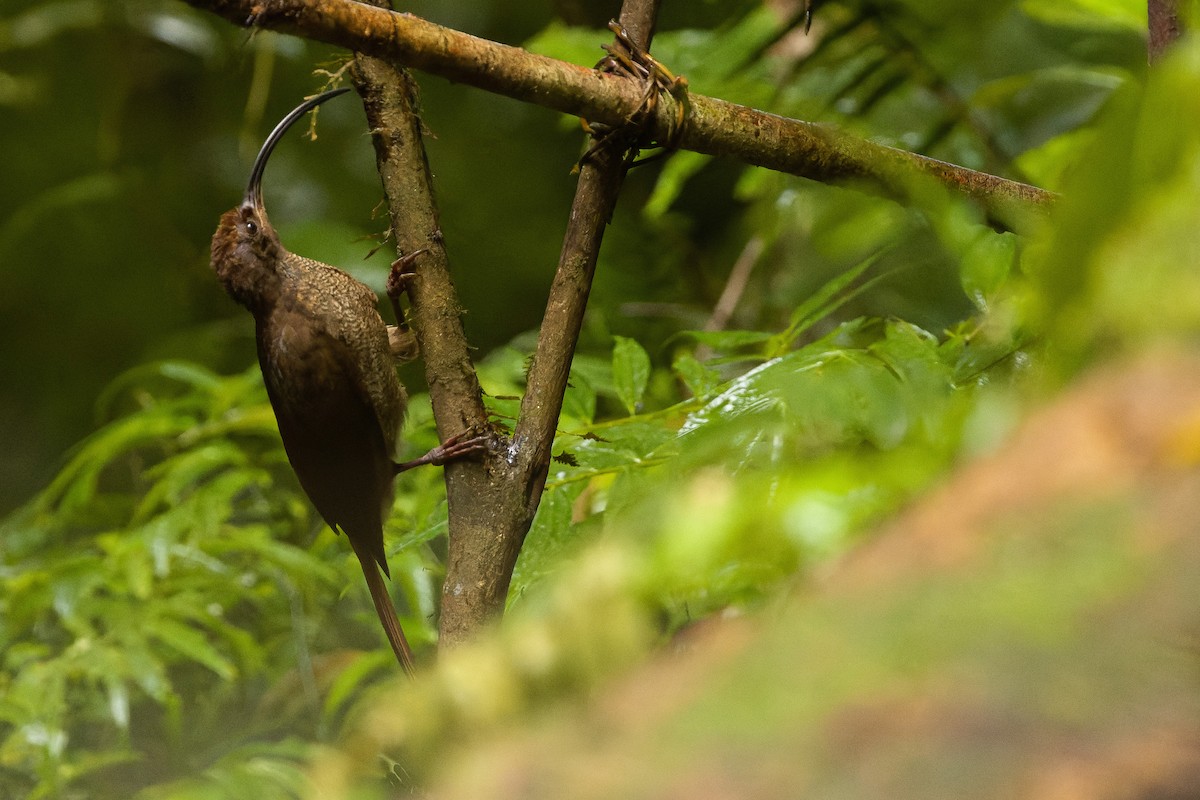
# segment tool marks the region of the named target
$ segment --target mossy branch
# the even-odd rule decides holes
[[[191,4],[242,25],[268,28],[340,46],[475,87],[609,125],[622,125],[640,106],[644,90],[639,82],[545,57],[433,24],[410,14],[398,13],[348,0],[186,0]],[[901,198],[914,196],[913,179],[925,175],[980,204],[991,219],[1018,231],[1052,204],[1056,195],[1039,188],[863,140],[823,125],[783,117],[692,92],[687,124],[681,132],[676,131],[676,110],[670,98],[659,104],[648,122],[648,133],[661,142],[674,138],[678,148],[728,158],[820,181],[865,184]]]

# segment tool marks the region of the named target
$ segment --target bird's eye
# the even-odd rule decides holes
[[[257,234],[258,230],[258,226],[256,222],[249,219],[245,221],[245,226],[248,234],[253,235]]]

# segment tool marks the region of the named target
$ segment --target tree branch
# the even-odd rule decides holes
[[[581,172],[559,263],[550,292],[507,461],[493,466],[489,502],[494,524],[487,539],[461,549],[461,558],[450,560],[443,598],[442,639],[448,643],[463,641],[489,617],[502,610],[517,557],[538,509],[552,456],[551,450],[605,227],[612,214],[625,172],[623,153],[606,147]],[[660,0],[626,0],[621,19],[647,36],[652,29]]]
[[[241,25],[255,25],[334,44],[517,99],[614,126],[624,123],[641,103],[642,90],[638,82],[604,74],[448,29],[407,14],[400,14],[348,0],[187,0],[192,6],[210,11]],[[825,126],[786,118],[698,94],[690,94],[690,120],[677,141],[678,148],[734,159],[824,182],[863,182],[900,197],[912,197],[912,177],[926,175],[979,203],[990,217],[1018,230],[1054,202],[1055,195],[1041,189],[859,139]],[[670,140],[676,116],[673,102],[662,102],[650,120],[649,131],[658,141]]]
[[[644,100],[642,82],[596,72],[455,32],[406,15],[346,0],[278,0],[258,5],[247,0],[188,0],[243,24],[259,24],[356,49],[355,81],[364,100],[399,254],[429,249],[417,263],[417,277],[410,289],[413,323],[424,357],[435,416],[441,437],[486,425],[486,412],[461,323],[459,303],[448,270],[417,113],[417,89],[400,63],[621,128]],[[446,468],[451,535],[440,621],[441,644],[455,645],[504,608],[512,571],[543,492],[555,430],[604,232],[627,168],[619,138],[596,152],[584,166],[511,446]],[[691,119],[678,145],[715,155],[730,154],[754,163],[820,179],[867,180],[894,193],[908,194],[913,176],[930,175],[980,201],[995,217],[1015,219],[1047,205],[1053,197],[1043,191],[848,137],[819,126],[778,117],[709,98],[691,96]],[[621,19],[633,40],[648,49],[659,0],[626,0]],[[652,136],[667,140],[675,123],[675,103],[665,97],[647,123]]]
[[[557,423],[605,229],[612,216],[627,169],[624,152],[629,142],[618,136],[589,156],[582,165],[556,274],[552,284],[514,435],[521,466],[527,481],[525,494],[529,499],[529,518],[531,522],[546,480]],[[644,50],[648,50],[661,0],[624,0],[620,21],[634,42]]]
[[[447,471],[450,520],[449,553],[440,620],[440,641],[449,647],[466,639],[482,624],[502,610],[516,559],[539,504],[551,457],[551,448],[605,226],[610,219],[626,169],[621,146],[615,141],[584,165],[527,385],[508,459],[494,453],[482,463],[462,463]],[[431,252],[419,262],[418,277],[410,291],[415,326],[422,348],[440,435],[446,435],[485,422],[479,386],[470,361],[445,260],[416,108],[416,87],[406,72],[378,59],[357,54],[355,76],[376,144],[377,162],[389,203],[399,254],[427,247]],[[621,18],[635,41],[648,41],[660,0],[627,0]]]
[[[1179,39],[1184,29],[1183,14],[1183,0],[1148,0],[1148,57],[1151,64],[1156,63],[1173,43]]]
[[[390,210],[391,226],[399,255],[427,249],[416,265],[416,278],[409,287],[413,327],[420,345],[439,435],[443,439],[470,428],[482,429],[488,424],[481,389],[471,360],[440,229],[418,111],[418,87],[407,71],[376,58],[356,53],[354,79],[363,101],[377,154],[377,164]],[[514,525],[497,514],[506,507],[496,499],[508,491],[515,478],[498,452],[483,457],[445,466],[449,524],[447,572],[439,624],[442,644],[453,644],[463,639],[503,605],[519,536],[496,535]],[[495,564],[511,564],[501,581],[491,577]],[[476,591],[462,591],[463,585],[476,587]]]
[[[418,88],[408,73],[381,60],[361,55],[356,59],[354,75],[357,88],[362,95],[377,154],[377,163],[391,212],[391,228],[400,255],[424,249],[428,253],[418,258],[415,279],[409,287],[413,321],[430,382],[440,434],[443,438],[486,423],[480,387],[471,363],[457,296],[450,276],[431,185],[431,179],[420,132],[420,120],[416,109]]]

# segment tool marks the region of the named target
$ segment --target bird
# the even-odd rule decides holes
[[[378,299],[371,289],[338,268],[287,251],[269,220],[263,201],[262,180],[268,159],[287,130],[309,110],[345,92],[346,88],[327,91],[304,101],[283,118],[266,138],[253,164],[242,203],[222,215],[211,243],[211,265],[227,294],[251,313],[255,321],[258,362],[288,460],[304,492],[329,527],[345,534],[361,566],[382,627],[401,667],[411,675],[415,670],[413,656],[380,572],[390,577],[383,540],[383,523],[391,506],[395,475],[422,464],[441,464],[486,449],[486,436],[454,435],[419,459],[398,464],[394,459],[409,398],[396,373],[396,361],[416,356],[416,338],[400,314],[398,298],[413,278],[412,261],[421,251],[395,261],[388,292],[398,316],[396,327],[386,325],[377,308]]]

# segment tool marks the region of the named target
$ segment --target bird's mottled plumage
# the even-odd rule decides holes
[[[377,310],[377,298],[370,289],[341,270],[288,252],[281,244],[263,209],[260,181],[267,156],[288,126],[314,105],[334,95],[329,92],[298,107],[276,127],[258,155],[243,204],[223,214],[212,242],[212,266],[228,294],[254,314],[258,357],[271,405],[275,412],[286,453],[302,487],[328,525],[345,533],[361,562],[380,618],[401,663],[411,671],[411,656],[376,566],[388,573],[383,543],[383,520],[391,503],[397,441],[408,401],[398,378],[388,329]]]
[[[275,306],[259,318],[256,338],[265,384],[277,417],[287,453],[303,488],[328,524],[364,545],[386,574],[388,570],[383,548],[382,522],[391,503],[395,452],[407,400],[389,351],[386,326],[375,308],[375,294],[343,272],[295,255],[281,260],[286,287]]]

